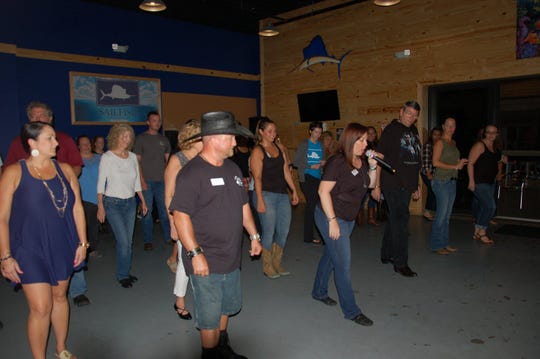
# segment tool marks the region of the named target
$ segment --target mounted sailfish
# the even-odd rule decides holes
[[[338,59],[332,56],[328,55],[322,36],[318,35],[313,38],[308,46],[303,49],[304,60],[301,64],[296,67],[293,71],[299,71],[305,69],[311,71],[310,67],[315,64],[334,63],[338,65],[338,78],[340,78],[340,67],[343,60],[345,56],[351,52],[351,50],[346,52]]]

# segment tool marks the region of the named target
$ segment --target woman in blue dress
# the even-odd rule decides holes
[[[56,339],[56,357],[64,359],[77,358],[66,349],[69,317],[69,304],[66,294],[70,277],[75,269],[83,264],[88,246],[86,237],[84,211],[81,203],[77,178],[69,164],[59,163],[52,159],[56,154],[57,142],[54,129],[48,124],[40,122],[31,122],[23,126],[20,137],[28,158],[7,167],[0,181],[0,261],[2,275],[12,282],[21,284],[29,306],[27,329],[29,344],[34,359],[44,359],[46,355],[46,347],[51,323]]]

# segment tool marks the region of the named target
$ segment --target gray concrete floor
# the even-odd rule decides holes
[[[494,235],[495,245],[487,248],[472,240],[472,225],[470,217],[453,218],[451,222],[451,243],[460,251],[447,257],[429,253],[427,242],[431,224],[420,217],[410,217],[410,266],[420,274],[415,278],[404,278],[394,273],[390,264],[384,265],[378,260],[383,227],[364,226],[355,228],[352,238],[352,279],[358,302],[365,314],[374,321],[373,327],[363,327],[344,319],[339,307],[328,307],[311,299],[310,293],[317,263],[324,248],[302,243],[302,207],[293,210],[293,220],[284,262],[293,275],[275,280],[266,279],[262,274],[260,261],[251,261],[244,247],[243,275],[244,309],[230,321],[229,332],[234,349],[252,359],[359,358],[389,359],[394,358],[540,358],[540,239],[505,235]],[[132,273],[140,278],[132,289],[121,288],[114,278],[114,243],[112,235],[102,235],[100,248],[103,258],[91,259],[87,275],[91,305],[79,308],[72,305],[68,348],[81,359],[198,358],[200,354],[199,334],[191,321],[183,321],[177,317],[172,308],[174,297],[172,293],[174,278],[165,263],[171,247],[161,242],[160,229],[156,227],[155,249],[151,252],[143,252],[140,230],[137,226]],[[30,358],[25,329],[27,306],[23,293],[15,293],[3,281],[0,287],[0,319],[5,326],[0,331],[0,358]],[[47,358],[54,358],[54,336],[50,337]],[[187,298],[187,307],[193,309],[190,288]],[[332,283],[330,296],[338,298]]]

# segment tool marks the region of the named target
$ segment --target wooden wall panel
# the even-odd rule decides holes
[[[344,126],[352,120],[379,128],[398,116],[400,105],[408,99],[417,99],[424,106],[418,123],[419,131],[425,132],[427,125],[427,87],[433,84],[454,83],[540,74],[540,58],[515,60],[516,14],[516,0],[404,0],[399,5],[386,8],[378,7],[367,1],[334,11],[279,26],[280,36],[261,40],[261,52],[262,114],[276,121],[282,141],[293,153],[299,142],[307,135],[307,124],[300,123],[296,99],[296,93],[337,88],[339,96],[342,120],[328,124],[330,129]],[[303,59],[302,51],[316,34],[322,36],[329,54],[339,57],[348,50],[353,50],[344,59],[341,68],[341,80],[337,75],[336,64],[314,65],[311,71],[292,71]],[[409,48],[413,54],[408,58],[396,60],[394,53]],[[419,213],[421,205],[416,203],[412,208],[414,212]]]
[[[163,127],[165,130],[174,129],[180,129],[185,122],[191,118],[200,119],[202,114],[211,111],[228,111],[233,113],[236,120],[246,127],[249,127],[249,117],[257,116],[257,108],[256,99],[235,97],[182,93],[162,92],[163,119]]]

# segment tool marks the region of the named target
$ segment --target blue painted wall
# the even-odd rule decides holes
[[[20,0],[6,3],[9,8],[0,12],[0,42],[15,45],[19,48],[133,60],[259,75],[259,37],[171,20],[149,13],[111,8],[78,0],[57,0],[53,2],[38,0]],[[156,71],[152,71],[25,58],[6,53],[0,53],[0,119],[2,126],[0,133],[0,153],[5,157],[11,139],[17,135],[21,125],[27,121],[25,107],[29,101],[38,100],[49,103],[55,114],[55,127],[74,136],[84,133],[89,135],[106,134],[110,126],[72,126],[70,116],[69,71],[89,72],[143,77],[160,78],[162,91],[244,97],[260,99],[260,83],[256,81],[239,80]],[[111,47],[112,42],[130,46],[127,54],[113,53]],[[136,126],[136,132],[144,131],[145,126]]]

